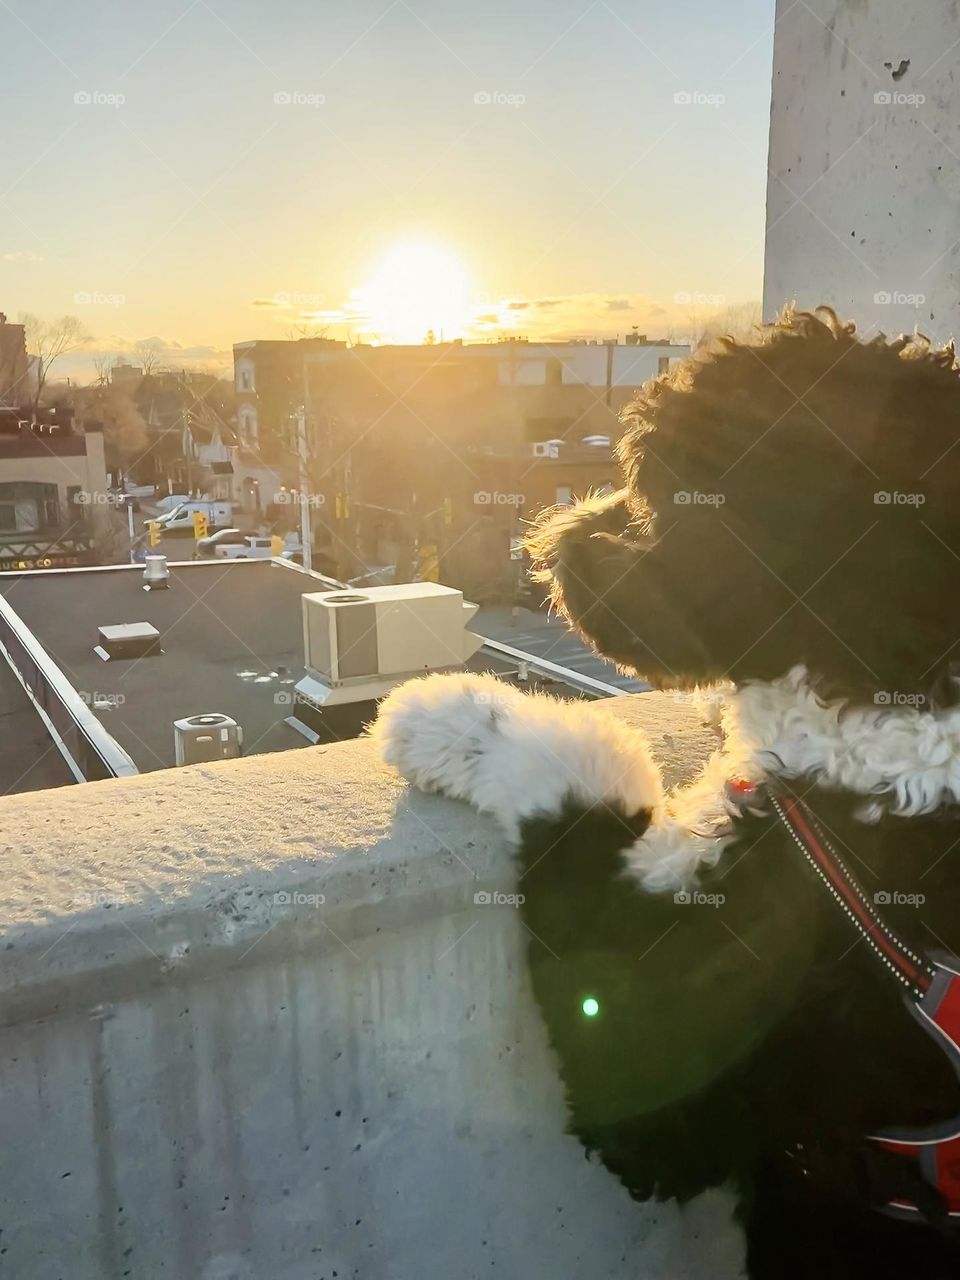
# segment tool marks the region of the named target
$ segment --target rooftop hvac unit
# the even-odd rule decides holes
[[[296,687],[303,700],[318,706],[334,706],[380,697],[401,681],[426,672],[459,667],[482,645],[482,638],[464,629],[479,607],[464,600],[461,591],[430,582],[368,588],[360,591],[306,593],[302,599],[306,676]]]
[[[227,715],[216,713],[206,713],[184,718],[174,721],[175,751],[175,762],[177,766],[240,757],[242,744],[242,729],[236,721]]]
[[[559,458],[559,443],[552,441],[545,441],[543,442],[537,442],[532,445],[532,453],[535,458]]]

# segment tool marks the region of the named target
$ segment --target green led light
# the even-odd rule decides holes
[[[598,1014],[600,1008],[599,1003],[594,997],[589,997],[583,1000],[581,1008],[585,1016],[592,1018]]]

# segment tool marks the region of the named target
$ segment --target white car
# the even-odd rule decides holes
[[[247,535],[242,541],[221,543],[214,546],[214,556],[219,559],[272,558],[274,554],[271,535]],[[281,558],[295,560],[302,555],[302,548],[299,541],[286,541]]]

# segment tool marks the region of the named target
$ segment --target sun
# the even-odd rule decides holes
[[[355,291],[352,300],[370,332],[382,342],[403,343],[422,343],[430,332],[437,341],[465,336],[471,320],[471,288],[468,274],[456,253],[442,244],[422,241],[398,243],[378,262],[366,283]]]

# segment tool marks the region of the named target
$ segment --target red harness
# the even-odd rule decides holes
[[[947,953],[916,953],[886,924],[842,858],[832,846],[809,809],[799,798],[765,791],[773,811],[838,904],[894,979],[901,983],[907,1007],[945,1053],[960,1077],[960,959]],[[867,1140],[890,1153],[913,1162],[922,1178],[939,1196],[944,1214],[954,1221],[960,1220],[960,1116],[950,1121],[919,1130],[892,1130],[869,1136]],[[920,1204],[900,1195],[883,1200],[882,1209],[893,1216],[918,1219],[925,1216]],[[732,785],[742,803],[746,789],[740,782]]]

